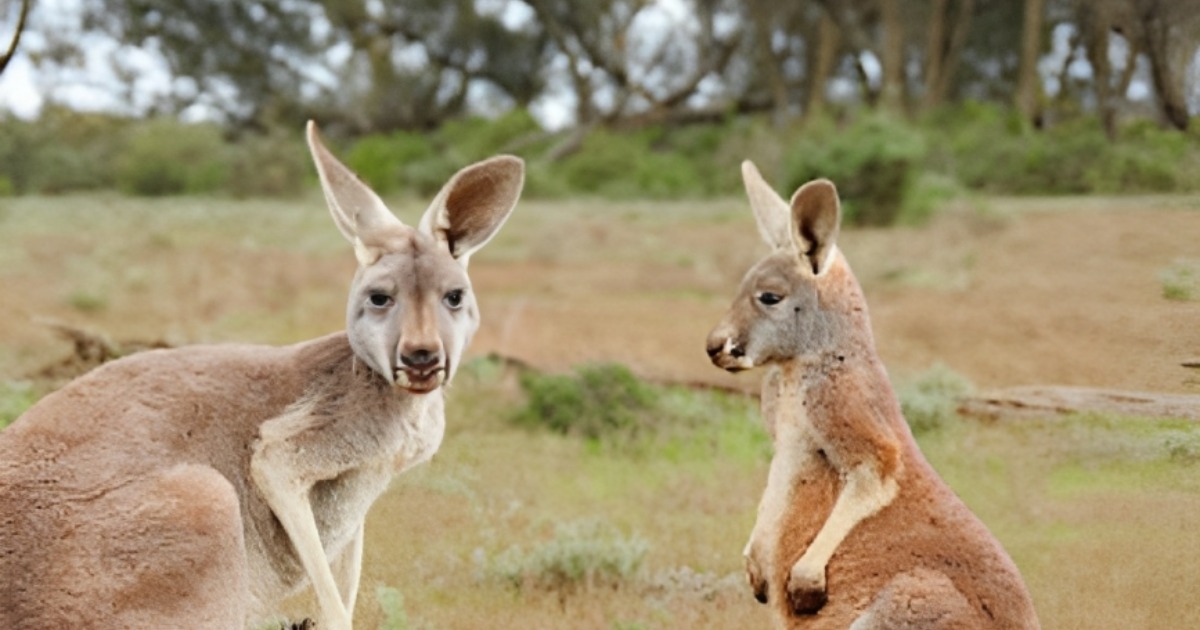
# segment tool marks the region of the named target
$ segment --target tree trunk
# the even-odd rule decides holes
[[[1178,76],[1171,66],[1169,43],[1169,35],[1172,29],[1172,18],[1162,0],[1142,0],[1141,5],[1141,19],[1145,51],[1150,61],[1152,78],[1161,114],[1167,123],[1179,130],[1186,131],[1189,125],[1189,115],[1182,87],[1182,77]]]
[[[1037,68],[1037,64],[1040,57],[1044,14],[1044,0],[1025,0],[1021,50],[1015,99],[1015,105],[1025,121],[1036,126],[1040,116],[1039,107],[1041,89]],[[1107,69],[1107,39],[1104,38],[1104,61]],[[1107,88],[1107,71],[1102,81]],[[1101,83],[1099,76],[1096,83]]]
[[[943,70],[944,55],[943,51],[947,18],[948,0],[933,0],[931,6],[931,13],[925,57],[923,107],[927,109],[934,106],[934,94],[935,86],[940,83]]]
[[[817,44],[814,55],[810,56],[808,103],[804,113],[805,118],[811,119],[820,115],[824,110],[826,91],[826,86],[841,47],[841,35],[835,23],[828,13],[824,11],[818,26]]]
[[[772,124],[777,128],[782,128],[790,116],[788,111],[789,103],[787,84],[782,71],[782,65],[772,49],[773,29],[771,16],[772,10],[769,0],[753,0],[746,3],[746,9],[749,13],[754,26],[755,47],[761,64],[760,68],[770,92],[772,105]]]
[[[905,83],[904,64],[904,37],[903,22],[899,0],[879,0],[880,4],[882,24],[882,44],[881,59],[882,71],[881,102],[886,109],[895,112],[902,112],[904,107],[904,87]]]
[[[1102,2],[1081,6],[1080,21],[1084,36],[1087,56],[1093,72],[1093,81],[1099,113],[1106,135],[1111,142],[1117,137],[1116,104],[1120,94],[1114,92],[1112,84],[1112,68],[1108,54],[1110,43],[1109,33],[1112,28],[1112,20],[1106,3]]]

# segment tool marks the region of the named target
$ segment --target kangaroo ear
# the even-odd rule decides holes
[[[514,156],[497,156],[463,168],[448,181],[435,198],[420,221],[419,229],[431,235],[446,246],[451,255],[465,266],[470,255],[488,242],[508,218],[519,198],[524,182],[524,161]]]
[[[321,185],[334,222],[345,237],[354,244],[356,256],[360,264],[364,266],[374,263],[380,256],[380,240],[385,232],[394,227],[404,225],[387,208],[379,197],[351,171],[334,157],[321,141],[316,124],[310,120],[307,125],[306,133],[308,145],[318,172]]]
[[[815,275],[827,270],[839,231],[840,221],[840,202],[836,188],[832,182],[826,179],[817,179],[801,186],[792,197],[791,206],[792,235],[799,255],[806,259]]]
[[[791,247],[793,243],[789,226],[789,217],[790,213],[787,203],[767,184],[754,164],[747,160],[742,163],[742,173],[745,186],[760,234],[765,242],[774,249]]]

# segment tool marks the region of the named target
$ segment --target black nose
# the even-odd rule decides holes
[[[437,352],[432,350],[421,348],[400,356],[401,361],[405,366],[416,369],[423,369],[431,367],[435,365],[439,362],[439,357]]]
[[[716,357],[722,350],[724,346],[724,343],[710,343],[706,348],[707,355],[711,358]]]

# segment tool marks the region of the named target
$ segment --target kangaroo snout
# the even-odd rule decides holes
[[[734,336],[719,328],[711,333],[706,342],[706,353],[715,366],[733,372],[744,370],[753,367],[745,355],[744,344],[735,339]]]
[[[401,365],[405,367],[417,370],[427,370],[440,364],[441,360],[441,355],[439,350],[435,348],[422,347],[409,350],[402,349],[399,357]]]

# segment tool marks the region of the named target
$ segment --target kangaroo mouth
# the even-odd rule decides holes
[[[424,369],[413,368],[405,366],[397,369],[395,373],[395,386],[415,394],[423,394],[431,392],[445,383],[446,370],[444,366],[436,366]]]

